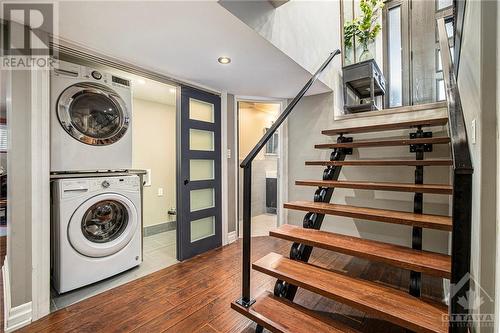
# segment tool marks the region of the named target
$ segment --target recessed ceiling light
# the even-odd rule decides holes
[[[218,60],[219,63],[222,64],[229,64],[231,62],[231,58],[227,57],[219,57]]]
[[[146,84],[146,81],[143,79],[138,79],[137,82],[142,85]]]
[[[175,93],[176,91],[176,89],[174,88],[170,88],[169,91],[171,93]]]

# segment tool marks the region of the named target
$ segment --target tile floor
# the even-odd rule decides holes
[[[269,231],[277,226],[277,215],[273,214],[262,214],[257,216],[252,217],[252,237],[261,236],[269,236]],[[242,219],[239,223],[240,231],[240,235],[241,237],[242,223]]]
[[[173,230],[145,237],[143,241],[143,263],[139,266],[120,274],[97,283],[69,292],[59,295],[53,290],[52,293],[51,312],[68,306],[72,304],[123,284],[177,263],[176,256],[176,231]]]

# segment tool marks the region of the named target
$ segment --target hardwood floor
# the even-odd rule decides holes
[[[118,287],[58,311],[20,330],[19,332],[190,332],[204,333],[227,332],[242,332],[249,333],[254,331],[254,324],[230,308],[230,303],[240,296],[241,262],[241,241],[212,251]],[[319,265],[361,278],[379,281],[389,286],[407,288],[409,277],[409,273],[400,269],[320,249],[314,249],[311,261]],[[404,330],[344,305],[306,291],[300,288],[295,301],[299,304],[325,313],[363,332],[404,332]],[[252,244],[252,256],[254,261],[271,252],[287,255],[289,251],[291,242],[267,237],[255,237]],[[273,290],[275,279],[253,270],[252,275],[252,288],[255,295],[266,290]],[[441,290],[441,279],[425,276],[423,280],[423,292],[435,300],[442,299]]]

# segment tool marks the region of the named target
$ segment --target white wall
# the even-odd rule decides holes
[[[10,133],[10,143],[8,161],[8,225],[7,258],[9,265],[11,296],[11,306],[14,307],[31,301],[31,185],[31,146],[31,126],[31,82],[30,71],[12,71],[12,103],[11,110],[8,110],[8,117]]]
[[[221,1],[221,4],[266,39],[308,71],[315,72],[322,62],[327,58],[328,54],[336,49],[340,49],[340,1],[291,1],[275,9],[268,1],[228,1]],[[331,88],[335,87],[337,79],[333,72],[327,72],[322,80]]]
[[[458,81],[469,139],[474,170],[473,181],[472,251],[471,272],[475,279],[489,296],[495,297],[495,269],[496,237],[497,231],[496,226],[497,140],[497,121],[495,112],[498,95],[496,95],[496,54],[497,32],[496,3],[492,1],[468,1],[466,7]],[[486,302],[479,308],[473,310],[478,313],[489,314],[494,314],[494,304],[488,300],[487,295],[481,294]],[[479,327],[476,322],[476,332],[493,332],[493,327]],[[471,137],[473,120],[476,120],[476,144]],[[475,286],[474,290],[479,293],[479,286]]]
[[[316,188],[297,186],[293,182],[300,179],[321,179],[324,167],[304,167],[305,160],[327,160],[331,151],[314,149],[314,144],[334,141],[336,137],[330,138],[320,135],[321,131],[334,125],[339,127],[339,122],[333,120],[332,107],[332,93],[307,97],[300,103],[288,121],[289,139],[289,156],[294,157],[288,161],[289,183],[289,201],[298,200],[312,200]],[[364,221],[357,219],[327,216],[323,223],[323,230],[405,245],[411,245],[411,228],[406,226]],[[340,189],[335,189],[331,203],[407,211],[413,211],[413,194],[407,193]],[[400,182],[414,182],[414,167],[347,167],[343,168],[339,179]],[[346,159],[383,158],[415,158],[414,154],[409,153],[408,147],[390,147],[386,148],[377,148],[355,149],[354,154]],[[424,230],[423,245],[425,249],[440,252],[447,252],[448,233],[439,231]],[[449,215],[449,197],[429,194],[424,196],[424,213]],[[424,169],[424,182],[429,183],[449,183],[449,169],[445,167],[429,167]],[[397,114],[388,116],[365,118],[357,123],[371,123],[396,121],[405,118],[421,116],[419,112],[405,114]],[[426,158],[438,158],[449,156],[449,147],[445,145],[435,145],[433,153],[426,153]],[[289,223],[301,225],[305,212],[288,211]],[[401,130],[383,133],[383,137],[390,136],[409,135]],[[355,140],[376,137],[377,134],[368,135],[355,135]],[[434,135],[444,134],[442,126],[433,129]],[[441,109],[436,115],[443,114]]]
[[[341,49],[341,34],[340,1],[305,1],[293,0],[275,9],[268,1],[243,1],[221,0],[220,4],[304,68],[313,74],[325,60],[330,53],[337,49]],[[342,56],[337,56],[321,76],[320,80],[333,90],[335,98],[331,101],[336,116],[343,114],[342,75]],[[383,62],[382,53],[382,33],[375,42],[373,55],[382,69]],[[356,15],[360,14],[359,9],[356,5]],[[296,87],[298,92],[301,87]]]
[[[144,226],[150,226],[170,221],[176,219],[167,214],[168,210],[176,207],[176,110],[175,106],[134,98],[133,103],[133,160],[133,167],[137,169],[151,169],[151,186],[144,187],[144,205],[143,210]],[[158,195],[158,188],[163,188],[164,193],[163,197]]]

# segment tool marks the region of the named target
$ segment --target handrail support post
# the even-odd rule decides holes
[[[242,297],[236,301],[237,303],[248,308],[256,301],[250,297],[250,292],[251,254],[251,194],[252,166],[251,160],[243,169],[243,243],[243,247],[242,251],[243,255],[242,262]]]

